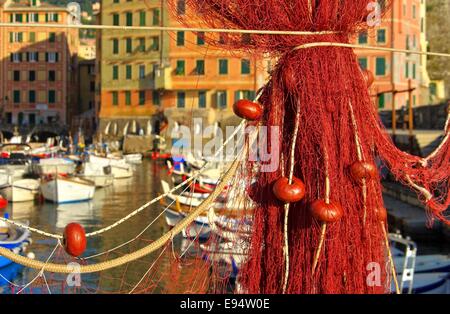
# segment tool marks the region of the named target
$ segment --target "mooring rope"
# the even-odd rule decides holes
[[[163,246],[172,239],[197,218],[201,214],[208,209],[221,193],[227,185],[228,181],[234,176],[241,160],[239,154],[216,188],[193,212],[188,215],[172,229],[150,244],[136,251],[111,260],[89,265],[81,265],[78,273],[89,273],[98,272],[117,267],[141,258],[155,251]],[[65,264],[46,263],[28,258],[14,253],[8,249],[0,247],[0,255],[14,262],[30,268],[57,273],[73,273],[73,268]],[[245,145],[242,152],[243,156],[247,154],[248,147]]]

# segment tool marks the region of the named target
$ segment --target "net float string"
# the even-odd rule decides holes
[[[241,162],[239,155],[225,174],[216,188],[197,208],[169,231],[153,242],[146,246],[136,251],[111,260],[89,265],[81,265],[79,269],[79,273],[89,273],[98,272],[114,268],[139,259],[151,253],[164,246],[167,242],[171,240],[185,228],[191,224],[194,220],[198,216],[208,209],[222,192],[230,180],[235,174],[238,167]],[[33,269],[41,269],[49,272],[60,273],[72,273],[73,269],[65,264],[46,263],[28,258],[14,253],[8,249],[0,247],[0,254],[14,262]],[[248,146],[246,144],[241,153],[244,157],[248,150]]]
[[[325,35],[336,34],[339,32],[331,31],[288,31],[266,30],[225,29],[217,28],[174,27],[158,26],[124,26],[102,25],[66,25],[38,23],[32,23],[28,24],[24,23],[0,23],[0,27],[44,28],[67,29],[83,29],[106,30],[137,30],[160,31],[186,31],[212,33],[223,33],[269,35],[280,35],[303,36]],[[302,45],[293,49],[298,49],[310,47],[324,46],[343,47],[372,50],[406,53],[450,58],[450,53],[420,51],[404,49],[381,47],[364,45],[329,42],[315,42]]]
[[[286,291],[288,282],[289,272],[289,249],[288,226],[288,220],[290,207],[290,203],[286,203],[284,206],[285,213],[284,216],[284,247],[283,249],[285,257],[285,273],[283,285],[283,295]],[[288,177],[288,183],[290,186],[293,182],[293,177],[295,161],[295,151],[298,134],[300,119],[300,106],[298,106],[296,114],[295,121],[294,132],[291,145],[290,155],[290,159],[289,161],[290,165]]]

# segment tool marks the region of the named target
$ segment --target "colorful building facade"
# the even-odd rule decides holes
[[[156,130],[160,118],[164,115],[171,121],[186,125],[191,119],[191,111],[195,117],[201,117],[209,124],[232,116],[231,109],[233,102],[241,98],[253,98],[256,90],[263,84],[262,60],[254,57],[239,56],[226,51],[208,46],[201,33],[178,31],[158,31],[114,30],[99,34],[97,47],[100,66],[99,86],[101,91],[100,104],[100,132],[111,129],[111,122],[119,133],[131,122],[138,125],[137,129],[144,129],[145,134]],[[103,0],[101,4],[100,23],[108,25],[143,26],[179,26],[178,17],[170,13],[166,2],[150,1]],[[188,9],[183,1],[176,1],[177,10],[174,14],[184,15]]]
[[[55,28],[11,27],[1,27],[0,32],[0,97],[0,110],[3,125],[16,125],[22,127],[57,123],[64,125],[69,122],[77,96],[77,72],[76,51],[78,44],[78,32],[74,30],[66,30]],[[25,1],[16,1],[8,0],[1,3],[0,18],[1,22],[22,23],[44,23],[65,24],[69,23],[69,15],[66,8],[54,6],[37,0]]]
[[[356,49],[361,67],[371,70],[375,76],[375,81],[371,89],[371,93],[374,97],[374,101],[380,110],[391,110],[394,102],[396,109],[406,108],[408,104],[408,93],[400,92],[408,89],[409,79],[415,89],[412,93],[412,106],[427,105],[429,98],[428,93],[429,79],[426,68],[427,57],[414,54],[410,54],[360,49]],[[354,42],[358,44],[390,48],[409,49],[419,51],[426,51],[427,47],[426,35],[426,0],[394,0],[391,8],[382,21],[381,26],[376,26],[365,33],[361,33]]]

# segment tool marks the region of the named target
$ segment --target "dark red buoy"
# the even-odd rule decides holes
[[[367,88],[370,88],[373,83],[375,79],[374,75],[373,74],[370,70],[365,69],[364,71],[363,69],[363,75],[365,79]]]
[[[80,224],[76,223],[71,223],[66,226],[64,233],[63,244],[67,253],[72,256],[77,257],[81,255],[84,251],[86,247],[86,237],[84,228]]]
[[[261,118],[263,111],[261,106],[257,103],[244,99],[237,101],[233,106],[234,113],[238,116],[244,119],[251,121],[259,120]]]
[[[385,208],[384,207],[374,208],[375,214],[377,219],[382,222],[386,221],[387,217],[387,212]]]
[[[0,197],[0,209],[3,209],[7,207],[8,203],[9,202],[5,199]]]
[[[343,211],[342,207],[338,204],[333,202],[327,203],[323,200],[317,200],[312,203],[311,208],[311,212],[313,217],[319,221],[326,223],[331,223],[336,222],[341,219],[343,215]]]
[[[286,203],[291,203],[300,201],[305,195],[305,186],[303,182],[299,179],[294,176],[292,180],[292,184],[289,184],[289,178],[283,177],[278,179],[275,183],[273,187],[273,192],[277,199]]]
[[[375,179],[377,175],[377,170],[375,165],[371,163],[358,161],[353,164],[350,169],[351,175],[355,180],[360,182],[364,179],[368,180]]]

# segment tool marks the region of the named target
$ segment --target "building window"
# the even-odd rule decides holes
[[[380,29],[378,30],[377,31],[377,42],[380,43],[386,43],[386,30],[384,29]]]
[[[186,11],[186,5],[185,0],[177,0],[177,14],[180,15],[184,15]]]
[[[58,22],[59,18],[59,17],[58,13],[46,13],[46,22]]]
[[[145,52],[145,48],[146,46],[145,42],[145,38],[139,38],[138,41],[139,41],[139,45],[138,50],[141,52]]]
[[[203,32],[198,32],[197,35],[197,45],[204,45],[205,43],[205,33]]]
[[[362,70],[366,70],[368,67],[368,61],[366,57],[361,57],[363,58],[358,58],[358,61],[360,66]]]
[[[205,61],[203,60],[197,60],[196,63],[196,74],[199,75],[204,75],[205,73]]]
[[[152,42],[150,49],[153,51],[158,51],[159,49],[159,37],[157,36],[155,36],[151,38],[151,42]]]
[[[119,92],[115,91],[113,92],[112,93],[112,105],[114,106],[118,106],[118,93]]]
[[[49,42],[54,43],[56,40],[56,34],[54,32],[50,32],[49,35]]]
[[[119,14],[115,13],[113,15],[113,25],[115,26],[119,26],[120,24],[120,18]]]
[[[17,22],[22,23],[23,21],[23,15],[21,14],[15,14],[14,17],[15,15],[14,21]]]
[[[113,3],[117,4],[121,1],[118,0],[113,0]]]
[[[219,59],[219,74],[224,75],[228,74],[228,60],[226,59]]]
[[[358,39],[358,43],[361,44],[367,44],[368,42],[368,36],[367,32],[362,32],[360,33],[359,34]]]
[[[38,60],[38,52],[28,52],[27,55],[27,61],[30,62],[37,62]]]
[[[29,35],[29,41],[30,43],[34,43],[36,40],[36,36],[35,32],[30,32]]]
[[[409,62],[406,62],[405,65],[405,78],[409,78]]]
[[[184,31],[178,31],[177,34],[177,46],[184,46],[185,42],[185,35]]]
[[[413,63],[412,66],[412,78],[415,79],[416,79],[416,63]]]
[[[176,73],[174,74],[179,75],[185,75],[185,61],[183,60],[177,60],[176,67]]]
[[[50,70],[48,73],[48,80],[52,82],[54,82],[56,79],[56,72],[54,70]]]
[[[184,108],[185,106],[185,101],[186,93],[184,91],[180,91],[178,92],[177,93],[177,107],[180,108]]]
[[[126,91],[125,94],[125,104],[128,106],[132,105],[131,104],[131,91]]]
[[[383,109],[385,106],[385,94],[382,94],[378,96],[378,107],[379,109]]]
[[[128,53],[132,53],[132,38],[126,38],[126,52]]]
[[[412,18],[415,19],[416,17],[416,5],[413,5],[412,8]]]
[[[113,54],[119,54],[119,41],[120,40],[116,39],[111,40],[113,41]]]
[[[241,60],[241,74],[250,74],[250,60],[246,59],[242,59],[244,60]]]
[[[206,108],[206,91],[199,91],[198,96],[198,104],[199,108]]]
[[[14,81],[20,81],[20,71],[17,71],[17,70],[13,72],[13,75]]]
[[[376,60],[376,75],[381,76],[387,75],[386,74],[386,59],[383,57],[377,57]]]
[[[28,116],[28,121],[30,125],[35,125],[36,121],[36,114],[32,113],[31,112]]]
[[[23,32],[10,32],[10,43],[22,43],[23,41]]]
[[[146,92],[144,91],[139,91],[139,105],[145,105],[145,100]]]
[[[154,9],[153,12],[152,24],[153,26],[157,26],[160,25],[160,13],[159,9]]]
[[[153,90],[152,95],[152,101],[154,105],[160,105],[160,95],[159,91],[155,90]]]
[[[13,53],[9,56],[11,56],[11,62],[17,63],[22,61],[22,54],[20,53]]]
[[[49,90],[48,93],[48,100],[49,104],[54,104],[56,101],[56,91],[54,90]]]
[[[39,14],[37,13],[29,13],[27,16],[27,20],[32,23],[40,22],[39,21]]]
[[[91,81],[90,84],[90,92],[95,92],[95,81]]]
[[[146,13],[145,11],[141,11],[140,13],[139,11],[140,26],[146,26]]]
[[[36,73],[33,69],[32,71],[29,71],[29,81],[35,81],[36,77]]]
[[[15,104],[16,104],[20,103],[21,99],[20,95],[21,96],[20,90],[14,90],[13,93],[13,100]]]
[[[139,79],[144,79],[145,77],[145,65],[139,65]]]
[[[58,62],[59,56],[60,55],[56,52],[47,52],[46,55],[46,61],[50,63],[53,63]]]
[[[29,93],[28,97],[29,99],[29,103],[35,103],[36,101],[36,92],[34,90],[30,90]]]
[[[133,24],[133,16],[132,12],[127,12],[126,15],[126,26],[132,26]]]
[[[127,80],[131,80],[132,78],[132,66],[130,65],[126,65],[126,78]]]
[[[225,91],[218,91],[217,94],[217,104],[218,108],[223,109],[227,107],[227,92]]]

